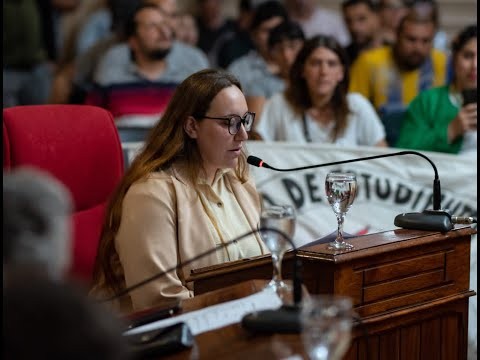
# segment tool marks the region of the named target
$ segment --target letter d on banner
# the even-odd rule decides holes
[[[295,205],[296,208],[298,209],[302,207],[304,203],[304,196],[303,192],[301,188],[297,183],[292,180],[288,179],[282,179],[282,183],[283,183],[292,201]]]

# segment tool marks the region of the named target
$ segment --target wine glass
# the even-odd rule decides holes
[[[293,290],[283,281],[281,273],[283,257],[285,253],[291,246],[287,239],[279,233],[273,231],[265,230],[261,232],[261,237],[271,254],[273,266],[273,275],[271,280],[266,286],[275,291],[284,302],[286,296]],[[296,214],[293,206],[289,205],[273,205],[263,209],[261,213],[260,224],[261,228],[270,228],[278,230],[284,233],[292,239],[295,229]]]
[[[351,339],[351,331],[353,320],[352,300],[348,297],[339,295],[312,295],[304,299],[300,316],[302,329],[301,335],[305,350],[310,360],[337,360],[341,359],[348,349]]]
[[[333,242],[329,243],[328,248],[336,250],[350,249],[354,248],[352,244],[346,242],[343,235],[343,228],[344,218],[351,206],[355,198],[357,190],[357,181],[354,173],[346,172],[331,172],[327,174],[325,182],[325,189],[328,200],[337,218],[337,234],[336,238]]]

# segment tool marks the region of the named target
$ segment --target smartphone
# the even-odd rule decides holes
[[[170,304],[165,307],[157,308],[152,308],[145,311],[140,312],[130,317],[127,325],[127,329],[130,329],[136,327],[155,321],[167,318],[173,316],[178,313],[181,309],[181,305],[180,300],[175,300]]]
[[[159,328],[132,334],[124,334],[123,336],[127,341],[132,359],[147,359],[158,358],[165,355],[188,349],[193,347],[195,343],[195,339],[188,325],[184,322],[180,322],[163,328]]]
[[[472,103],[477,103],[478,94],[477,93],[477,88],[472,88],[474,89],[465,89],[461,92],[463,100],[463,105],[466,105]]]

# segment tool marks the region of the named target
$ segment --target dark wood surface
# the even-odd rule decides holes
[[[238,359],[247,360],[248,358],[253,359],[252,354],[256,358],[271,359],[285,357],[295,354],[303,354],[303,349],[299,335],[293,334],[254,335],[243,329],[240,324],[234,324],[220,329],[200,334],[196,336],[196,347],[192,350],[176,354],[170,358],[175,359],[186,359],[193,355],[201,359]],[[262,290],[268,281],[264,280],[250,280],[204,294],[196,296],[194,298],[183,301],[183,311],[192,311],[208,306],[241,298],[255,293]]]
[[[297,254],[302,258],[304,285],[311,294],[326,293],[349,295],[354,301],[354,308],[362,321],[353,328],[352,343],[344,359],[351,360],[467,359],[468,301],[475,293],[469,289],[471,235],[477,232],[469,227],[459,227],[445,234],[434,232],[401,229],[349,239],[356,249],[345,252],[337,252],[327,249],[325,244],[307,246],[299,250]],[[294,334],[252,335],[238,324],[234,325],[196,335],[196,347],[162,358],[173,359],[280,359],[295,355],[305,357],[300,335]],[[247,296],[261,290],[273,273],[270,256],[255,258],[194,270],[192,276],[195,287],[195,297],[181,302],[182,313]],[[285,256],[284,267],[285,278],[292,278],[293,255],[289,253]]]
[[[477,231],[469,226],[460,226],[447,233],[400,229],[348,239],[356,247],[350,251],[335,251],[327,249],[327,244],[319,244],[302,247],[298,252],[303,264],[303,282],[311,294],[326,293],[346,295],[353,299],[355,310],[361,317],[363,325],[355,330],[353,343],[345,359],[467,359],[468,298],[476,294],[469,289],[470,265],[470,247],[471,235]],[[192,276],[196,295],[235,284],[250,279],[269,279],[273,275],[270,255],[245,261],[240,261],[194,270]],[[285,278],[291,278],[293,266],[293,252],[285,256],[283,271]]]

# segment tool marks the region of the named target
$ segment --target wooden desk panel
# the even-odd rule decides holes
[[[310,293],[332,293],[346,295],[353,298],[356,309],[362,316],[366,316],[424,302],[433,299],[458,293],[464,291],[468,291],[469,283],[470,259],[469,255],[471,234],[476,232],[469,227],[463,227],[445,234],[424,231],[396,230],[349,239],[355,247],[354,251],[341,252],[329,250],[325,244],[304,247],[298,250],[298,254],[302,261],[304,283]],[[271,257],[267,255],[246,261],[239,261],[193,270],[192,278],[196,295],[251,279],[269,279],[272,275]],[[291,251],[285,256],[283,269],[284,277],[291,280],[293,269],[293,257]]]

